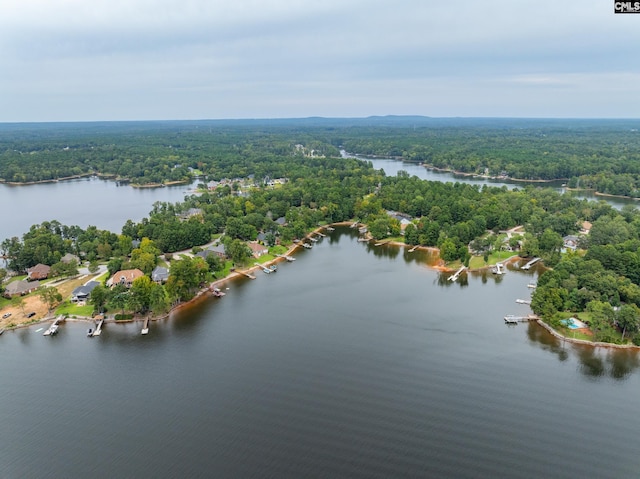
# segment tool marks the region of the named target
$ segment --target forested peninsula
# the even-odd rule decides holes
[[[440,121],[419,117],[334,120],[323,119],[219,122],[177,122],[29,125],[3,125],[0,129],[0,177],[9,182],[40,181],[85,174],[103,174],[137,184],[162,183],[199,178],[199,191],[178,204],[156,203],[148,217],[139,222],[127,221],[119,233],[59,224],[55,219],[33,227],[20,238],[6,238],[1,245],[1,254],[7,258],[9,270],[20,275],[39,264],[50,266],[54,276],[73,276],[78,265],[62,260],[70,255],[94,268],[106,264],[109,276],[124,270],[138,270],[143,274],[130,285],[99,286],[89,303],[95,312],[118,311],[123,315],[159,313],[192,298],[203,285],[253,263],[251,244],[262,244],[273,258],[320,225],[356,220],[366,225],[371,237],[437,248],[448,266],[485,267],[506,256],[541,257],[549,270],[541,276],[530,307],[556,330],[563,331],[568,317],[577,316],[588,325],[587,340],[640,344],[640,214],[633,206],[617,211],[605,203],[574,199],[533,183],[514,190],[424,181],[404,173],[389,178],[362,159],[340,157],[341,148],[353,153],[401,157],[426,164],[479,174],[532,179],[566,178],[570,182],[589,177],[636,178],[640,169],[640,142],[633,121],[490,120]],[[54,310],[61,301],[46,287],[42,298]],[[167,281],[153,282],[152,276],[158,266],[167,268]],[[1,304],[3,308],[22,299],[18,296]],[[11,281],[1,283],[6,293]],[[216,254],[206,254],[209,248],[216,248]]]

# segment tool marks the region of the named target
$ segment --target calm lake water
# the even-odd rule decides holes
[[[638,201],[630,198],[623,198],[598,196],[592,191],[572,191],[563,186],[561,181],[545,183],[512,182],[458,175],[448,172],[437,171],[418,164],[391,159],[371,158],[358,156],[358,158],[371,162],[375,169],[382,169],[387,176],[396,176],[400,170],[405,171],[409,174],[425,180],[443,182],[457,182],[474,185],[485,185],[499,187],[507,187],[508,189],[523,188],[528,185],[532,184],[544,187],[551,187],[563,194],[567,194],[578,199],[586,199],[590,201],[605,201],[613,207],[619,210],[626,205],[638,206]]]
[[[34,224],[55,220],[67,225],[77,225],[86,229],[90,224],[119,234],[128,218],[137,222],[148,215],[156,201],[176,203],[184,200],[185,196],[193,186],[181,185],[158,188],[136,188],[126,185],[120,185],[115,181],[100,179],[94,177],[58,182],[19,186],[0,184],[0,204],[5,205],[0,210],[0,241],[14,236],[21,237]]]
[[[527,285],[537,274],[511,270],[501,279],[488,274],[464,276],[454,285],[428,266],[429,254],[390,247],[373,247],[359,242],[348,228],[325,238],[312,250],[297,252],[297,262],[281,264],[279,273],[229,283],[226,298],[202,300],[153,325],[148,336],[139,335],[140,324],[108,325],[100,338],[86,338],[86,323],[66,323],[55,338],[42,337],[41,325],[5,333],[0,338],[0,478],[117,477],[408,477],[637,478],[640,465],[636,444],[638,426],[636,399],[640,393],[638,353],[579,347],[556,340],[535,324],[504,325],[502,316],[529,312],[514,299],[529,297]],[[118,231],[127,219],[141,220],[156,201],[181,201],[189,187],[138,190],[103,180],[91,179],[22,187],[0,186],[0,203],[23,206],[21,210],[3,208],[0,219],[0,237],[20,236],[34,223],[51,220]],[[452,176],[389,160],[374,160],[374,166],[394,175],[392,167],[435,175],[447,182]]]
[[[637,478],[640,464],[637,448],[637,398],[640,393],[637,353],[581,348],[558,341],[534,324],[505,325],[502,316],[528,312],[514,300],[529,297],[527,285],[537,274],[511,270],[502,278],[486,275],[463,276],[463,283],[452,283],[428,266],[429,254],[392,247],[373,247],[356,241],[355,232],[345,228],[320,241],[313,250],[298,252],[296,262],[281,264],[278,273],[230,283],[223,299],[207,298],[151,326],[149,336],[140,336],[140,324],[108,325],[100,338],[86,338],[87,324],[65,323],[56,337],[43,337],[40,325],[6,333],[0,339],[0,419],[1,423],[0,478],[116,477],[308,477]]]

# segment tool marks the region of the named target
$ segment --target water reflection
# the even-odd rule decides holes
[[[527,334],[530,341],[538,345],[543,349],[556,355],[560,361],[565,361],[569,358],[570,353],[575,355],[579,361],[578,371],[588,378],[595,379],[609,377],[618,380],[624,380],[640,366],[640,360],[637,350],[633,349],[599,348],[571,343],[555,337],[532,321],[528,325]]]

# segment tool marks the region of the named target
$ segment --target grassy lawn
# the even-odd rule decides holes
[[[233,262],[229,260],[225,262],[225,266],[223,270],[221,271],[216,272],[214,275],[216,279],[220,279],[225,277],[229,275],[230,274],[233,263]]]
[[[472,256],[469,263],[469,267],[472,269],[476,269],[488,266],[492,266],[499,262],[503,261],[515,255],[517,253],[506,251],[501,251],[497,252],[492,252],[489,256],[487,262],[484,261],[483,256]]]
[[[57,315],[64,314],[68,314],[69,317],[78,316],[83,316],[90,317],[93,311],[93,305],[79,306],[69,301],[65,301],[56,309],[55,314]]]
[[[277,245],[269,248],[269,254],[273,255],[284,254],[288,249],[288,248],[282,245]]]

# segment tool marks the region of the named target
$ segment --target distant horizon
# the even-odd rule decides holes
[[[398,119],[449,120],[534,120],[557,121],[570,120],[599,121],[640,120],[640,116],[634,117],[605,117],[587,116],[583,117],[575,116],[558,117],[548,116],[436,116],[412,114],[388,114],[384,115],[352,116],[321,116],[317,115],[305,116],[285,116],[279,117],[275,116],[255,117],[185,118],[131,119],[102,119],[80,120],[22,121],[0,121],[0,125],[37,124],[64,124],[87,123],[141,123],[184,122],[226,122],[281,121],[328,120],[353,120]]]

